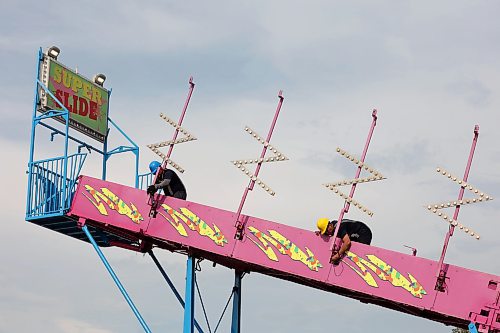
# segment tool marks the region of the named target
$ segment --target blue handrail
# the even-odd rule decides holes
[[[87,154],[85,153],[78,153],[68,156],[66,160],[64,156],[32,162],[29,166],[30,184],[31,188],[28,188],[28,202],[26,214],[26,219],[38,218],[56,215],[62,215],[68,211],[70,207],[73,194],[75,190],[76,183]],[[66,162],[67,164],[67,177],[64,177],[64,168]]]
[[[144,190],[153,182],[154,174],[150,172],[149,173],[141,174],[138,175],[138,188]]]

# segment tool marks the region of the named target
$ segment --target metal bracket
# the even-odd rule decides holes
[[[86,224],[86,219],[81,217],[80,216],[77,222],[77,226],[80,228],[83,228]]]

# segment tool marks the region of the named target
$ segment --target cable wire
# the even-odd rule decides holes
[[[223,311],[219,319],[215,329],[214,332],[215,333],[216,333],[219,326],[221,322],[229,304],[235,291],[235,290],[234,286],[227,302]]]
[[[205,308],[201,294],[197,281],[196,277],[196,273],[195,276],[195,283],[198,294],[203,311],[204,315],[207,325],[209,332],[211,333],[211,330],[209,322]]]

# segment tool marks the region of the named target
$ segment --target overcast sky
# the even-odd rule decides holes
[[[183,126],[199,139],[176,147],[172,158],[187,170],[183,177],[191,201],[236,211],[248,179],[228,161],[258,156],[262,148],[243,129],[246,124],[265,137],[278,103],[277,92],[284,89],[284,103],[271,142],[291,160],[264,165],[259,176],[278,193],[272,198],[258,187],[248,197],[243,213],[312,230],[318,217],[337,218],[343,201],[320,184],[352,178],[356,169],[334,151],[338,146],[359,157],[371,123],[371,110],[377,108],[379,117],[366,162],[384,174],[388,179],[359,186],[355,198],[375,213],[371,219],[353,208],[347,217],[365,221],[374,232],[373,245],[410,254],[403,244],[418,248],[418,255],[438,261],[447,225],[423,207],[427,204],[455,199],[459,187],[434,171],[439,165],[459,177],[463,175],[476,123],[481,129],[469,182],[495,198],[500,198],[500,26],[498,1],[200,1],[25,1],[3,0],[0,5],[0,91],[2,174],[3,229],[0,238],[0,332],[106,333],[143,331],[90,245],[25,222],[26,174],[38,47],[56,45],[61,48],[60,62],[90,78],[96,73],[107,74],[106,88],[112,88],[110,116],[141,148],[141,173],[155,157],[145,145],[172,138],[172,128],[158,118],[160,111],[178,120],[188,89],[188,78],[193,75],[196,86]],[[451,332],[448,326],[257,274],[250,274],[243,279],[242,332]],[[149,257],[119,249],[104,249],[110,261],[153,332],[181,332],[182,310]],[[457,230],[448,249],[447,263],[499,275],[500,199],[461,208],[459,220],[482,235],[480,242]],[[233,272],[203,261],[198,279],[213,330],[231,291]],[[186,257],[157,250],[158,257],[183,294]],[[114,156],[109,163],[109,180],[133,185],[133,158]],[[62,152],[60,137],[51,143],[49,131],[38,130],[36,160],[56,156]],[[82,173],[99,177],[99,158],[92,153]],[[220,333],[230,330],[230,312],[219,327]],[[112,129],[112,145],[127,143]],[[203,323],[201,307],[197,304],[197,319]]]

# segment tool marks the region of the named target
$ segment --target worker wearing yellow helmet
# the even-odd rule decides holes
[[[368,226],[362,222],[347,219],[343,219],[336,237],[342,239],[342,244],[340,250],[332,256],[331,261],[335,263],[338,262],[349,249],[351,245],[351,241],[370,245],[372,238],[372,233]],[[317,229],[316,234],[330,237],[333,236],[337,222],[336,220],[330,221],[326,218],[319,218],[317,221]]]

